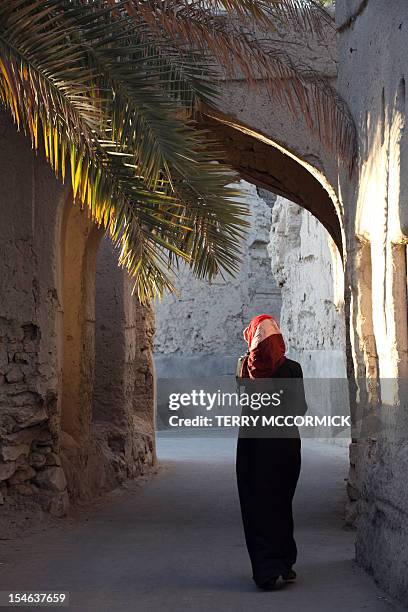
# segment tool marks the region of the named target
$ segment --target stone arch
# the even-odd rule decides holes
[[[217,137],[221,142],[225,153],[223,161],[228,162],[243,178],[260,187],[267,189],[292,201],[309,211],[321,222],[333,239],[342,257],[344,253],[344,235],[342,213],[336,193],[329,179],[322,170],[323,162],[313,165],[307,160],[302,158],[298,152],[280,143],[265,132],[262,125],[253,125],[247,124],[236,118],[215,110],[205,109],[206,125]],[[285,134],[285,126],[280,127]]]
[[[348,315],[350,298],[347,259],[347,238],[345,228],[345,214],[343,196],[338,189],[339,163],[336,153],[322,143],[318,136],[310,131],[301,111],[295,117],[288,108],[281,105],[272,104],[266,88],[259,85],[258,90],[250,88],[239,80],[224,82],[217,109],[203,107],[205,124],[221,143],[225,152],[222,160],[230,164],[243,178],[256,185],[286,198],[312,214],[328,232],[338,250],[341,260],[344,307],[345,339],[345,361],[349,370],[352,363],[352,338],[351,319]],[[345,174],[349,174],[349,169],[345,167],[340,170]],[[353,396],[351,391],[347,400],[349,404]],[[354,407],[350,404],[351,413]]]
[[[252,89],[238,79],[234,81],[225,81],[221,88],[221,94],[216,108],[203,107],[206,128],[220,141],[223,149],[222,161],[229,163],[245,180],[281,196],[296,204],[313,215],[327,231],[334,243],[333,255],[336,260],[336,246],[341,259],[338,271],[341,277],[342,297],[344,304],[344,360],[348,370],[352,360],[352,338],[351,321],[348,314],[350,300],[348,275],[344,201],[338,189],[339,170],[347,176],[350,170],[346,167],[339,168],[339,160],[335,151],[323,144],[320,138],[309,129],[301,111],[295,116],[283,105],[273,104],[265,86],[259,84],[258,89]],[[351,402],[353,393],[344,388],[345,400],[353,413]],[[320,371],[318,366],[310,370]]]
[[[118,266],[118,258],[109,240],[88,216],[88,212],[73,204],[71,195],[66,200],[61,218],[59,282],[62,305],[60,324],[60,381],[61,389],[60,412],[60,439],[61,457],[71,500],[92,498],[104,490],[112,489],[127,478],[138,475],[154,462],[154,391],[150,353],[150,345],[154,326],[149,308],[143,309],[131,292],[131,281],[126,272]]]

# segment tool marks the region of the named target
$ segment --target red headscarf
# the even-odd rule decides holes
[[[249,325],[243,332],[245,340],[247,341],[249,349],[249,354],[248,359],[244,362],[242,376],[252,378],[265,378],[272,377],[277,369],[286,360],[285,355],[286,349],[280,328],[274,318],[266,314],[262,314],[252,319]]]

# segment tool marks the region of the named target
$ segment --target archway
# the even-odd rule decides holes
[[[202,124],[221,145],[222,153],[219,160],[227,163],[235,169],[241,178],[250,182],[258,190],[266,190],[287,199],[315,217],[315,222],[326,230],[330,239],[330,265],[336,284],[336,302],[341,303],[342,331],[342,345],[335,361],[330,365],[321,363],[315,368],[316,372],[323,369],[328,377],[332,366],[332,377],[346,378],[346,371],[352,360],[352,349],[350,340],[349,319],[345,316],[350,302],[347,278],[347,259],[343,204],[337,193],[338,160],[335,152],[323,144],[316,134],[311,133],[301,112],[295,116],[287,107],[272,105],[266,87],[250,88],[241,78],[226,80],[221,83],[217,109],[202,105]],[[185,303],[192,298],[181,298],[182,310],[186,311]],[[316,302],[312,307],[325,310],[324,304],[320,305]],[[190,294],[190,287],[185,287],[185,293]],[[166,362],[163,372],[170,367]],[[173,367],[168,372],[178,370]],[[348,399],[348,390],[344,391]]]
[[[110,242],[88,216],[88,212],[73,204],[70,196],[66,201],[61,220],[60,291],[62,298],[62,309],[59,334],[61,338],[60,359],[61,364],[60,439],[62,465],[67,479],[71,501],[90,499],[116,486],[127,478],[141,474],[154,463],[154,440],[152,423],[154,410],[154,388],[149,360],[153,322],[149,312],[140,305],[132,294],[131,283],[126,272],[118,266],[118,258]]]
[[[243,178],[278,195],[282,196],[311,212],[329,232],[343,257],[344,239],[342,216],[336,193],[329,180],[318,166],[322,163],[314,165],[303,159],[296,153],[285,147],[256,127],[251,127],[232,116],[224,115],[221,111],[205,110],[206,125],[222,144],[225,154],[225,159],[239,174]]]

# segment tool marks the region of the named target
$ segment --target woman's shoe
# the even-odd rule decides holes
[[[282,580],[285,582],[292,582],[296,580],[297,576],[296,572],[292,569],[289,569],[289,570],[283,573],[282,576]]]
[[[263,583],[259,584],[257,584],[258,588],[259,588],[266,591],[271,591],[275,589],[279,576],[277,577],[273,577],[267,581]]]

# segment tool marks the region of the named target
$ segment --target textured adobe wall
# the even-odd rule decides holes
[[[118,257],[109,239],[103,239],[97,256],[96,275],[96,351],[95,382],[93,390],[93,421],[126,422],[130,414],[140,417],[145,416],[153,423],[151,410],[149,404],[152,400],[153,386],[153,374],[151,366],[151,354],[155,325],[153,309],[147,306],[141,306],[136,297],[132,294],[133,283],[131,278],[117,264]]]
[[[71,403],[79,406],[78,435],[75,430],[63,428],[68,419],[62,419],[61,445],[62,449],[62,463],[66,476],[71,500],[91,499],[105,491],[113,488],[128,478],[132,478],[145,472],[155,462],[153,421],[154,407],[154,389],[151,356],[151,347],[154,330],[153,310],[141,306],[131,292],[131,282],[126,272],[118,267],[117,255],[108,239],[102,239],[97,254],[92,251],[92,234],[87,241],[89,254],[88,259],[82,266],[83,270],[92,268],[94,281],[76,282],[83,290],[83,295],[90,291],[90,302],[85,310],[86,316],[81,319],[78,309],[75,317],[82,328],[73,337],[69,333],[65,338],[65,344],[71,345],[73,339],[82,346],[86,356],[81,384],[76,387],[68,383]],[[62,371],[70,370],[72,360],[68,364],[64,362]],[[71,405],[65,406],[63,396],[62,411],[71,409]],[[70,303],[70,292],[66,296],[68,306],[73,307]],[[81,248],[78,240],[76,253]]]
[[[271,258],[272,273],[281,290],[282,297],[281,326],[288,350],[288,355],[301,363],[305,379],[304,383],[309,412],[317,415],[349,414],[349,397],[346,379],[346,334],[344,312],[344,271],[339,251],[326,230],[308,211],[279,196],[273,208],[269,250]],[[313,435],[346,447],[351,442],[349,429],[341,432],[337,429],[318,428],[313,430]]]
[[[282,292],[281,325],[291,356],[301,362],[305,377],[318,378],[342,378],[346,377],[344,302],[344,274],[339,252],[325,229],[310,213],[284,198],[278,197],[273,209],[269,251],[272,263],[272,273]]]
[[[95,283],[96,257],[103,234],[79,206],[74,206],[68,197],[62,213],[61,229],[58,239],[60,246],[60,272],[57,278],[60,284],[59,291],[62,306],[59,335],[61,339],[61,429],[80,445],[85,444],[90,436],[91,408],[91,401],[94,382],[94,366],[95,344],[94,340],[95,314]]]
[[[394,595],[408,603],[408,499],[405,473],[408,469],[408,430],[406,415],[406,397],[401,396],[402,380],[407,378],[407,303],[406,264],[408,183],[405,79],[408,56],[408,6],[404,0],[348,0],[336,3],[336,20],[340,32],[338,89],[350,105],[358,129],[360,150],[357,170],[351,182],[349,176],[341,175],[340,186],[346,206],[346,223],[348,230],[348,248],[347,287],[351,298],[350,315],[355,375],[369,379],[369,385],[361,379],[359,393],[363,400],[374,407],[380,395],[389,409],[389,431],[386,436],[375,434],[359,440],[357,429],[350,451],[351,468],[349,483],[358,515],[356,548],[357,560],[375,576],[378,581]]]
[[[105,342],[104,355],[122,371],[125,390],[123,401],[110,407],[112,418],[122,411],[121,428],[114,422],[91,422],[94,375],[95,278],[96,256],[101,234],[80,209],[72,207],[67,191],[54,177],[45,160],[33,153],[29,141],[18,132],[6,113],[0,112],[0,166],[3,179],[0,183],[0,205],[2,220],[0,231],[0,504],[12,513],[28,503],[57,515],[66,513],[70,499],[89,498],[115,486],[126,478],[138,475],[155,461],[153,434],[154,400],[153,367],[151,352],[155,316],[150,308],[142,308],[131,295],[131,284],[125,273],[118,269],[112,252],[109,266],[100,265],[104,288],[121,284],[122,309],[112,329],[124,338],[120,355],[112,350],[113,342]],[[118,391],[110,387],[111,397],[118,396]],[[117,385],[119,380],[112,378],[111,385]],[[105,416],[110,414],[105,403]]]
[[[34,157],[29,141],[18,132],[6,113],[0,112],[0,166],[3,179],[0,183],[0,204],[2,221],[0,225],[0,444],[0,501],[12,506],[25,498],[34,499],[43,507],[56,514],[64,512],[67,502],[66,481],[58,459],[59,410],[58,333],[58,312],[62,305],[56,282],[58,260],[56,244],[60,213],[64,192],[43,159]]]

